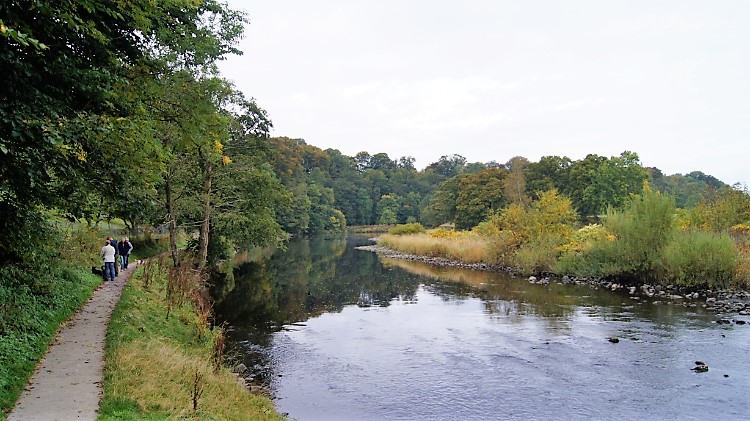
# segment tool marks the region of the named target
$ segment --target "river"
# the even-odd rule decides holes
[[[269,390],[279,410],[298,420],[533,420],[614,419],[663,420],[750,419],[750,371],[747,358],[750,351],[750,325],[717,324],[718,317],[698,306],[661,303],[642,297],[635,299],[625,292],[562,284],[534,285],[506,274],[446,268],[384,258],[353,247],[370,243],[363,237],[293,240],[285,250],[254,257],[236,268],[233,275],[213,287],[216,315],[230,326],[228,335],[237,359],[248,366],[255,381]],[[698,360],[707,363],[710,371],[699,373],[692,370]]]

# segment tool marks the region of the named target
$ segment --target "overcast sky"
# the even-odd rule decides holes
[[[360,151],[387,153],[393,159],[412,155],[420,169],[446,155],[459,153],[470,162],[507,161],[518,154],[534,161],[545,155],[567,156],[577,161],[592,153],[609,157],[627,150],[637,152],[644,166],[656,166],[667,174],[702,171],[728,183],[750,183],[750,23],[750,1],[607,1],[541,1],[527,0],[465,1],[227,0],[231,8],[247,10],[251,21],[240,47],[246,53],[221,63],[221,73],[268,112],[274,124],[273,135],[305,139],[307,143],[324,149],[333,148],[351,156]]]

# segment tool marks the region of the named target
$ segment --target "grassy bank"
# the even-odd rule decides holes
[[[90,263],[96,259],[98,249],[93,251],[99,238],[92,232],[82,231],[66,234],[49,228],[49,243],[35,248],[29,253],[25,264],[13,263],[0,266],[0,418],[4,418],[19,396],[33,372],[38,362],[42,358],[62,323],[87,301],[102,279],[90,273]],[[66,250],[66,256],[57,255],[57,250]],[[79,262],[74,266],[73,261]]]
[[[99,277],[80,269],[66,268],[52,268],[44,272],[28,270],[16,267],[7,266],[0,269],[0,403],[1,419],[12,408],[33,372],[38,362],[46,352],[61,324],[86,302],[101,281]]]
[[[194,288],[201,281],[188,273],[169,272],[163,259],[161,266],[157,263],[139,268],[130,280],[112,317],[107,338],[105,381],[100,420],[187,419],[283,419],[276,411],[269,399],[249,393],[226,368],[220,367],[222,330],[207,328],[207,309],[199,291]]]
[[[628,205],[620,210],[610,210],[602,224],[575,226],[576,217],[568,200],[554,192],[544,193],[540,199],[529,206],[513,205],[493,215],[469,232],[438,229],[423,232],[415,226],[398,226],[379,238],[379,244],[394,250],[415,255],[444,258],[466,263],[481,263],[515,268],[527,274],[552,273],[582,277],[616,279],[629,283],[671,284],[692,288],[749,288],[750,284],[750,225],[741,224],[712,227],[691,223],[689,216],[681,216],[670,197],[645,189],[643,194],[632,198]]]

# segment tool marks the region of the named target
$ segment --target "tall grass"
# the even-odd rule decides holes
[[[400,236],[387,234],[380,236],[378,240],[379,244],[394,250],[409,254],[432,257],[439,257],[469,263],[481,263],[487,261],[487,246],[490,239],[476,235],[458,233],[442,237],[435,237],[425,233]]]
[[[217,343],[223,341],[223,332],[219,329],[209,329],[206,324],[205,309],[196,307],[194,294],[183,295],[187,279],[196,279],[191,275],[179,276],[155,265],[151,265],[148,289],[143,286],[144,274],[142,268],[131,278],[112,317],[107,337],[104,395],[101,406],[100,420],[182,419],[283,419],[275,410],[269,399],[250,394],[227,369],[217,369]]]
[[[689,286],[727,287],[735,276],[738,262],[738,253],[733,241],[728,235],[724,235],[700,231],[688,231],[678,235],[664,248],[661,258],[661,263],[664,267],[665,276],[676,284]]]

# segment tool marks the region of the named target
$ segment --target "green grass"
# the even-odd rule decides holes
[[[34,370],[38,362],[45,353],[62,323],[86,302],[100,282],[100,278],[82,269],[58,268],[42,269],[48,265],[40,261],[40,267],[31,269],[8,266],[0,268],[0,413],[3,417],[11,409]]]
[[[223,335],[220,329],[208,330],[190,303],[172,308],[167,318],[166,282],[164,273],[154,269],[148,286],[144,286],[145,268],[139,268],[129,282],[113,314],[107,336],[104,394],[100,410],[100,420],[187,419],[283,419],[276,411],[269,399],[250,394],[225,367],[216,371],[215,360],[211,357],[215,341]],[[196,385],[202,390],[198,403],[197,411],[193,411],[193,392]]]

